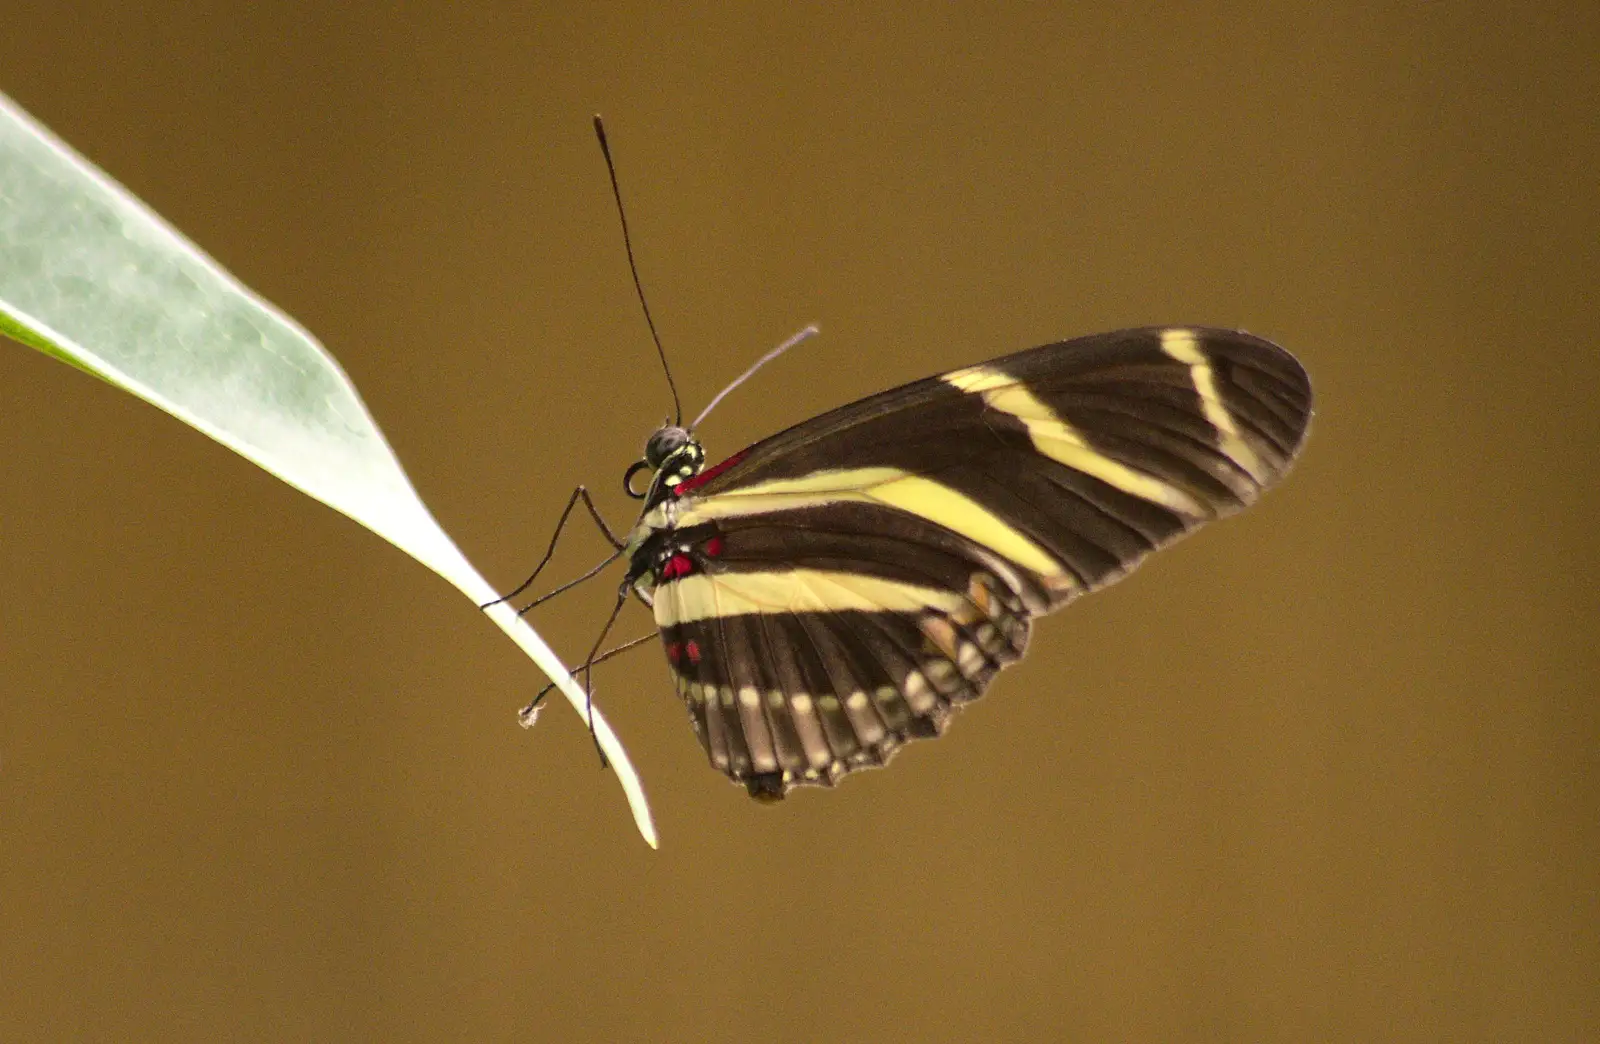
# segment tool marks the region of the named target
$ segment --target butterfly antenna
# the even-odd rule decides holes
[[[619,216],[627,259],[637,295],[664,371],[674,403],[675,424],[681,426],[682,414],[679,396],[643,290],[631,243],[630,235],[615,168],[600,114],[596,113],[593,119],[594,128],[604,157]]]
[[[758,371],[762,367],[787,351],[820,332],[818,325],[812,324],[803,329],[764,355],[714,397],[690,426],[689,430],[697,429],[699,425],[726,396]]]

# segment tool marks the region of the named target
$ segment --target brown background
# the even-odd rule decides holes
[[[740,391],[702,431],[714,456],[858,394],[1065,335],[1160,321],[1240,325],[1289,345],[1314,373],[1321,410],[1302,466],[1256,510],[1160,557],[1127,583],[1042,624],[1032,654],[947,736],[841,788],[759,808],[707,768],[653,650],[602,670],[600,695],[649,782],[665,844],[648,851],[566,707],[524,734],[513,716],[540,681],[527,661],[449,587],[387,545],[144,404],[15,344],[0,348],[0,1040],[1593,1040],[1600,1036],[1600,643],[1596,643],[1597,261],[1597,7],[1164,5],[1045,15],[1042,6],[744,7],[432,5],[428,6],[42,4],[7,16],[0,86],[324,340],[350,371],[438,516],[497,584],[521,578],[573,483],[590,482],[618,521],[630,510],[615,484],[668,404],[629,283],[588,115],[607,113],[648,287],[691,412],[758,353],[812,319],[825,333]],[[604,583],[537,620],[569,657],[587,646],[609,599]],[[602,547],[576,535],[558,565],[575,576]]]

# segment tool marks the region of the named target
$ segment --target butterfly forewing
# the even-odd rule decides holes
[[[1294,358],[1269,342],[1242,333],[1190,328],[1127,330],[1049,345],[905,385],[808,420],[671,489],[671,512],[647,516],[646,528],[689,549],[653,572],[655,614],[677,683],[711,763],[759,797],[779,797],[793,784],[831,783],[856,768],[881,765],[909,739],[939,735],[955,707],[980,695],[996,672],[1022,656],[1031,618],[1122,577],[1150,552],[1206,522],[1245,507],[1289,468],[1306,433],[1311,409],[1310,382]]]

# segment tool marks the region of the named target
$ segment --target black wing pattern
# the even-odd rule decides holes
[[[1122,577],[1147,555],[1201,525],[1247,506],[1290,468],[1312,416],[1310,381],[1294,357],[1268,341],[1243,333],[1187,327],[1128,330],[1048,345],[912,383],[847,405],[786,430],[671,490],[669,529],[690,553],[655,578],[653,607],[677,685],[712,764],[761,798],[781,797],[794,784],[831,784],[854,769],[884,764],[904,742],[942,733],[954,708],[979,696],[997,672],[1023,655],[1031,619]]]

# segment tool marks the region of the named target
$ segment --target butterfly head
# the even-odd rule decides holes
[[[653,433],[647,442],[643,459],[632,465],[625,475],[624,484],[629,494],[637,499],[642,499],[649,495],[649,490],[662,485],[668,486],[683,482],[697,475],[704,466],[705,454],[700,444],[688,430],[676,425],[664,425]],[[644,493],[634,491],[632,480],[639,470],[650,470],[656,474]]]

